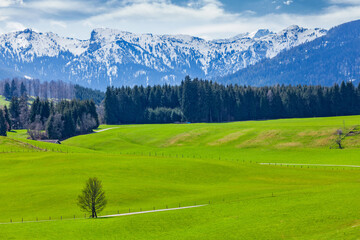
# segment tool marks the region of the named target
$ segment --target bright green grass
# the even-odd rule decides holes
[[[0,106],[6,106],[4,105],[8,106],[9,105],[9,101],[6,100],[4,96],[0,95]]]
[[[6,106],[4,105],[8,106],[10,105],[10,101],[6,100],[4,96],[0,95],[0,106]],[[35,97],[31,96],[29,96],[28,101],[28,105],[31,105],[32,103],[35,99]]]
[[[334,140],[334,132],[339,128],[348,128],[360,124],[360,116],[346,117],[245,122],[218,124],[101,126],[101,129],[116,128],[107,131],[71,138],[58,145],[27,140],[24,130],[9,134],[9,138],[0,138],[4,150],[15,142],[19,144],[17,153],[0,153],[0,190],[0,222],[21,221],[22,217],[26,221],[53,218],[84,218],[76,205],[76,198],[88,177],[97,176],[102,180],[109,202],[104,214],[134,211],[164,208],[188,205],[212,203],[200,208],[106,219],[89,220],[81,219],[49,222],[0,225],[0,239],[202,239],[358,239],[360,235],[360,169],[339,167],[267,166],[256,164],[261,162],[296,163],[349,164],[360,165],[359,148],[359,136],[344,140],[345,150],[329,149]]]

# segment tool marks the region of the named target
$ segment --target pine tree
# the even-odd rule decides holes
[[[109,87],[108,86],[105,96],[104,104],[105,108],[105,115],[104,117],[105,123],[110,124],[115,124],[119,122],[116,115],[116,111],[115,109],[118,105],[115,94],[114,93],[114,89]]]
[[[11,131],[12,127],[11,119],[9,111],[6,105],[4,107],[4,115],[7,127],[7,130],[8,132]]]
[[[191,80],[189,76],[188,75],[182,85],[183,90],[182,95],[182,101],[181,108],[187,121],[196,121],[197,117],[197,107],[196,107],[198,103],[197,91],[197,87],[196,82]]]
[[[39,97],[37,97],[34,101],[31,106],[29,119],[31,123],[35,121],[36,115],[39,115],[40,113],[40,105],[41,105]]]
[[[4,115],[4,113],[2,109],[0,109],[0,136],[7,136],[7,128],[6,121]]]
[[[12,97],[10,86],[11,85],[7,82],[6,82],[4,87],[4,91],[3,93],[4,97],[8,100],[10,100]]]
[[[22,81],[20,88],[20,96],[26,96],[27,94],[27,90],[23,82]]]
[[[19,129],[20,121],[20,114],[19,99],[15,97],[13,97],[10,102],[9,111],[11,116],[12,128],[13,129]]]
[[[11,89],[10,87],[11,97],[17,97],[17,89],[16,84],[14,78],[11,83]]]

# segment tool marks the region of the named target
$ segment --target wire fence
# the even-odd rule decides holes
[[[141,151],[143,152],[113,152],[109,153],[103,152],[98,153],[108,157],[129,156],[129,157],[138,156],[160,158],[171,158],[194,159],[223,160],[246,164],[254,164],[266,166],[291,168],[310,169],[338,170],[360,170],[360,165],[347,165],[325,164],[299,163],[280,163],[273,162],[269,163],[265,163],[257,161],[231,157],[225,157],[222,155],[211,155],[189,154],[177,153],[151,152],[152,151],[147,152]],[[85,153],[83,152],[72,152],[67,149],[51,148],[45,148],[39,152],[52,152],[68,154],[77,153]],[[40,151],[38,151],[9,149],[8,151],[0,150],[0,153],[36,153]]]
[[[178,210],[191,208],[205,206],[211,204],[211,201],[206,202],[202,201],[201,204],[194,202],[194,204],[181,204],[183,203],[165,205],[162,207],[157,207],[155,206],[151,207],[147,207],[141,208],[143,207],[129,208],[122,208],[118,210],[110,210],[101,212],[101,216],[98,218],[109,217],[116,215],[120,215],[124,216],[133,214],[137,214],[157,212],[171,210]],[[1,221],[0,224],[28,223],[39,222],[59,221],[66,220],[74,220],[87,219],[91,218],[91,215],[85,213],[81,214],[77,214],[69,215],[70,214],[65,215],[44,217],[10,218],[8,222]]]

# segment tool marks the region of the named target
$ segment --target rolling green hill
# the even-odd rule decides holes
[[[0,139],[0,190],[0,222],[36,221],[31,223],[0,224],[0,231],[3,239],[233,239],[358,239],[360,230],[360,184],[359,180],[360,168],[340,166],[319,166],[323,164],[360,166],[359,151],[360,140],[356,126],[360,124],[360,116],[283,120],[209,124],[128,125],[118,126],[101,126],[100,132],[71,138],[58,145],[27,140],[25,130],[9,133],[9,137]],[[109,202],[102,215],[120,212],[136,211],[203,204],[208,205],[197,208],[95,220],[85,219],[75,203],[86,179],[94,175],[102,180]],[[329,149],[335,145],[335,131],[341,127],[349,135],[343,138],[344,149]],[[57,221],[45,222],[35,222],[50,218]],[[300,165],[287,165],[293,163]]]

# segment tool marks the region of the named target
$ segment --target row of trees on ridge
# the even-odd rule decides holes
[[[336,84],[332,87],[312,86],[289,86],[279,85],[268,87],[255,87],[232,85],[227,86],[212,82],[187,78],[178,86],[150,86],[146,87],[140,86],[115,88],[111,87],[107,88],[104,103],[104,119],[107,124],[156,123],[165,123],[185,121],[190,122],[220,122],[267,119],[290,118],[318,117],[360,114],[360,86],[356,87],[350,82],[342,82],[340,86]]]

